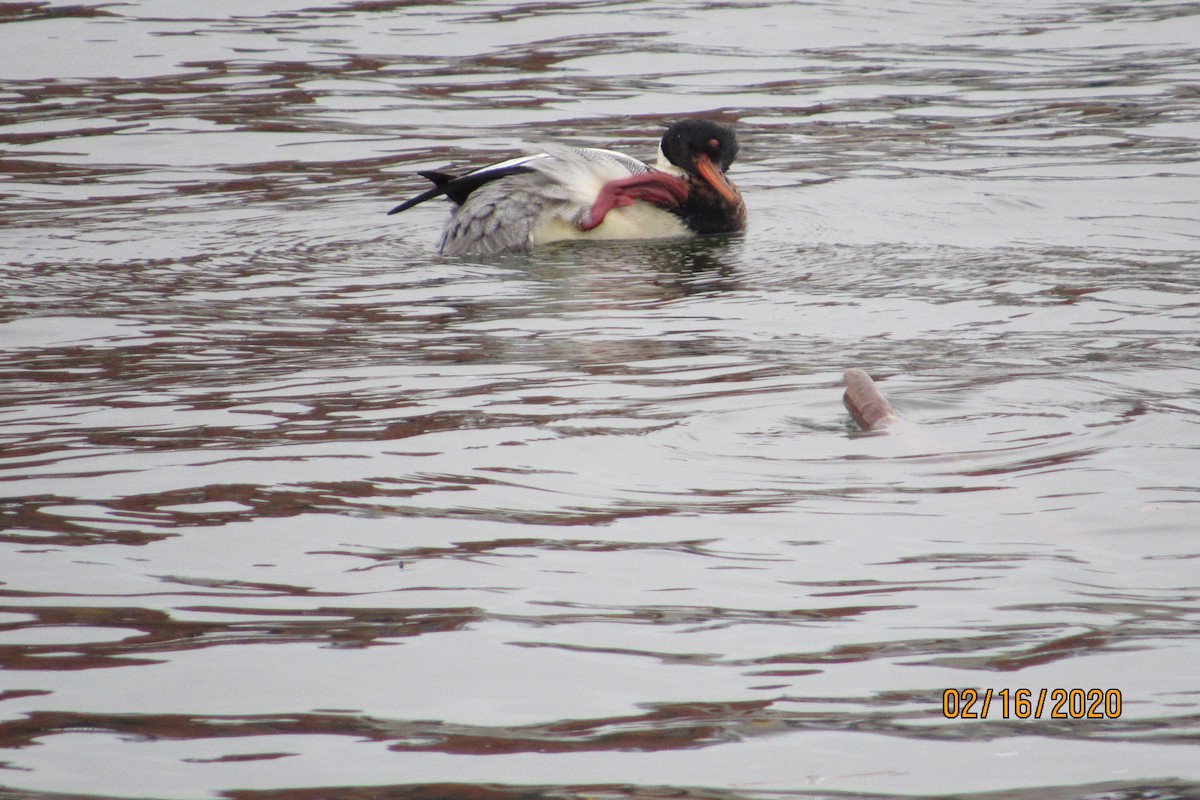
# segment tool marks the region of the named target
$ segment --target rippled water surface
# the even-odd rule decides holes
[[[2,797],[273,798],[841,798],[955,796],[1030,800],[1198,797],[1200,782],[1200,2],[872,0],[802,3],[305,0],[98,3],[0,2],[0,787]],[[731,174],[746,195],[752,220],[744,237],[547,248],[528,257],[453,260],[435,255],[444,203],[384,214],[423,186],[415,171],[480,165],[540,139],[612,147],[651,160],[665,121],[701,115],[736,125],[743,151]],[[891,435],[859,432],[841,405],[843,370],[869,370],[909,424]],[[1098,718],[1002,705],[1000,691],[1108,690]],[[945,689],[994,691],[984,719],[946,718]]]

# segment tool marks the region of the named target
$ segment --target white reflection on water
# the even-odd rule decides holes
[[[11,8],[0,30],[6,61],[0,100],[4,291],[0,304],[0,533],[5,601],[0,626],[0,742],[7,786],[97,796],[190,797],[254,789],[288,799],[422,791],[428,796],[577,796],[638,796],[659,787],[686,797],[917,795],[1021,790],[1029,798],[1195,795],[1197,413],[1197,68],[1200,16],[1193,3],[1005,4],[409,3],[230,3],[197,7],[164,2]],[[415,170],[477,164],[533,139],[603,144],[650,159],[666,117],[710,114],[737,125],[744,148],[733,174],[752,208],[748,234],[723,240],[550,248],[529,258],[477,263],[432,255],[445,210],[432,203],[393,219],[382,212],[420,185]],[[1119,720],[944,719],[943,689],[1119,688],[1125,701]],[[916,430],[896,437],[858,434],[839,403],[843,369],[869,369]]]

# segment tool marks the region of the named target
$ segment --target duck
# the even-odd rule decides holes
[[[734,128],[706,119],[686,119],[670,125],[661,140],[655,166],[612,150],[552,144],[525,148],[525,154],[457,176],[436,170],[417,173],[435,185],[387,212],[395,215],[430,199],[446,196],[454,205],[439,242],[439,253],[450,256],[526,253],[539,246],[563,240],[649,239],[740,232],[746,225],[746,207],[740,192],[725,175],[740,151]]]

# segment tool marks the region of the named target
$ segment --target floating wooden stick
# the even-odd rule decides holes
[[[844,373],[844,380],[846,387],[843,397],[843,403],[859,426],[865,431],[876,431],[885,429],[901,420],[869,375],[861,369],[851,368]]]

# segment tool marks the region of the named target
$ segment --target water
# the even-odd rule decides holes
[[[159,2],[0,5],[0,279],[0,594],[0,796],[19,798],[807,797],[1172,798],[1200,795],[1200,543],[1196,542],[1200,437],[1200,2],[994,2],[714,3],[698,2]],[[445,208],[432,202],[393,218],[383,212],[422,187],[415,170],[484,164],[533,139],[608,146],[651,159],[664,121],[694,114],[734,123],[744,147],[731,175],[749,200],[746,235],[693,241],[555,247],[521,258],[443,259],[434,253]],[[841,406],[841,373],[851,366],[871,371],[913,429],[885,436],[858,433]],[[1051,718],[1055,689],[1100,689],[1121,708]],[[986,719],[945,717],[945,690],[993,690]],[[1007,707],[1022,688],[1043,711]]]

